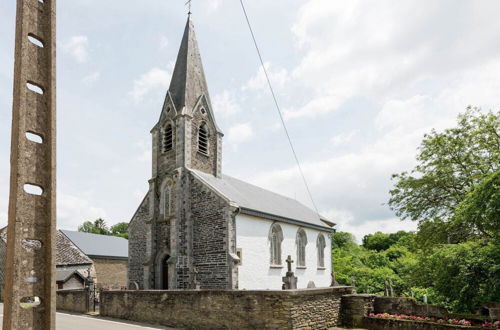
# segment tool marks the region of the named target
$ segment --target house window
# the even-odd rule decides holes
[[[165,152],[169,151],[173,149],[173,128],[171,124],[168,124],[165,128],[163,136],[163,152]]]
[[[198,150],[202,153],[206,155],[208,155],[208,130],[205,123],[199,126],[198,137]]]
[[[301,228],[300,228],[297,233],[296,239],[297,253],[297,266],[300,267],[306,267],[306,253],[307,237],[305,231]]]
[[[320,233],[318,236],[317,241],[317,250],[318,264],[318,268],[325,268],[325,259],[324,252],[326,244],[325,241],[324,235]]]
[[[282,255],[281,246],[283,239],[283,235],[281,227],[277,224],[273,224],[271,228],[269,236],[270,248],[270,262],[271,266],[281,266],[282,262],[281,253]]]

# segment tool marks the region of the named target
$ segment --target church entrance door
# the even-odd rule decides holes
[[[171,257],[168,255],[166,255],[162,261],[162,289],[164,290],[168,290],[168,259]]]

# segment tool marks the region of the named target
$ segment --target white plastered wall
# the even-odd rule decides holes
[[[262,218],[239,214],[236,219],[237,248],[242,250],[242,262],[238,270],[238,289],[257,290],[265,289],[280,290],[282,286],[282,277],[286,275],[287,267],[285,260],[289,254],[294,262],[292,266],[292,270],[298,278],[298,288],[307,288],[309,281],[313,281],[316,287],[328,287],[331,283],[331,240],[330,233],[290,224],[278,222],[283,232],[282,253],[282,268],[274,268],[270,266],[270,245],[268,237],[271,225],[275,222]],[[306,257],[306,269],[296,269],[296,235],[299,228],[303,229],[307,236]],[[326,246],[324,251],[325,255],[325,269],[318,269],[316,241],[319,233],[322,233],[325,239]]]

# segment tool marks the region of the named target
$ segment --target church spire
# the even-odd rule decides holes
[[[200,97],[204,95],[211,109],[211,104],[204,72],[200,54],[196,38],[193,24],[189,15],[187,21],[171,81],[169,89],[173,102],[178,112],[188,113],[193,110]]]

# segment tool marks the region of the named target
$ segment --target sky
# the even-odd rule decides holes
[[[392,174],[412,169],[419,144],[426,132],[452,127],[467,105],[480,106],[483,110],[498,109],[500,104],[500,0],[389,1],[385,0],[342,1],[320,0],[246,0],[245,4],[296,150],[319,212],[337,223],[337,230],[353,232],[359,240],[367,233],[416,229],[415,222],[399,220],[387,206]],[[84,221],[103,217],[108,224],[129,221],[148,189],[147,180],[151,178],[151,129],[158,120],[187,17],[185,0],[104,1],[90,0],[57,1],[57,109],[58,113],[57,190],[58,228],[74,230]],[[223,141],[223,172],[311,205],[269,91],[239,3],[235,0],[193,0],[192,14],[217,122],[225,134]],[[7,223],[15,15],[15,1],[0,1],[0,226]]]

